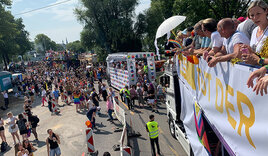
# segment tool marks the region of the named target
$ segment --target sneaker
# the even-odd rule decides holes
[[[155,112],[155,110],[152,110],[152,112]]]
[[[158,112],[160,111],[156,110],[157,113],[160,113]]]
[[[107,119],[107,121],[111,121],[111,119]]]

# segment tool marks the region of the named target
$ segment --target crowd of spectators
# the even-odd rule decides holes
[[[176,48],[172,50],[183,53],[186,56],[190,55],[203,56],[209,67],[215,67],[216,64],[220,62],[230,61],[233,63],[241,62],[250,65],[256,66],[261,68],[252,73],[249,78],[247,83],[248,87],[253,87],[257,94],[267,94],[268,78],[265,74],[268,69],[268,30],[268,6],[263,0],[252,1],[247,11],[247,17],[231,18],[224,18],[219,21],[209,18],[201,20],[195,24],[193,28],[189,27],[183,31],[179,31],[177,34],[176,40],[183,44],[184,48],[182,49]],[[256,77],[258,79],[254,86],[253,81]]]

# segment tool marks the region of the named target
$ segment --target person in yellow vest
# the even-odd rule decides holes
[[[146,62],[144,64],[144,73],[148,74],[148,66]]]
[[[130,111],[133,107],[130,99],[130,90],[129,92],[128,87],[126,84],[124,91],[125,99],[126,104],[127,102],[128,108]]]
[[[124,102],[124,88],[120,89],[120,92],[119,92],[121,99],[122,102]]]
[[[155,144],[156,144],[158,156],[162,156],[161,155],[159,144],[158,136],[159,136],[158,124],[155,120],[154,122],[154,115],[150,115],[149,117],[150,121],[148,123],[147,121],[146,128],[147,132],[149,132],[150,141],[151,145],[152,152],[152,156],[156,156],[155,148]]]

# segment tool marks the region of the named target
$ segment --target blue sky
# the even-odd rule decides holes
[[[19,18],[19,17],[23,18],[24,24],[28,32],[30,32],[30,39],[34,41],[34,37],[38,34],[43,33],[50,37],[53,40],[58,43],[62,43],[62,41],[68,39],[68,43],[80,39],[80,33],[82,30],[82,26],[77,20],[73,12],[75,7],[79,6],[79,0],[70,0],[69,2],[63,3],[59,5],[44,9],[36,11],[21,15],[16,15],[15,18]],[[39,8],[65,1],[67,0],[13,0],[13,4],[11,10],[13,15]],[[150,7],[150,0],[141,0],[136,10],[136,14]]]

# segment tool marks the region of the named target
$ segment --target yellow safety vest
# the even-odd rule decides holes
[[[148,66],[146,65],[144,65],[144,72],[147,73],[148,73]]]
[[[130,96],[130,91],[126,89],[125,90],[125,94],[126,98],[129,98]]]
[[[155,121],[149,121],[148,123],[147,121],[147,126],[149,133],[149,137],[152,139],[157,138],[159,136],[158,123]]]
[[[121,95],[124,91],[124,88],[120,89],[120,93]]]

